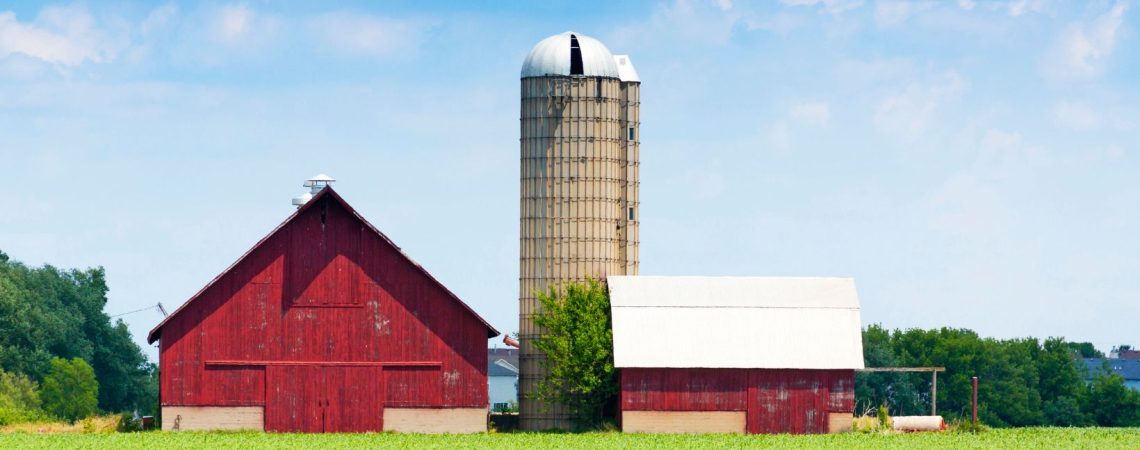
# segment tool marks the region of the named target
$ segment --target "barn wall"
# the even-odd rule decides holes
[[[738,369],[651,369],[621,368],[621,408],[623,412],[636,411],[746,411],[748,433],[828,433],[833,427],[830,413],[851,413],[854,407],[854,370]]]
[[[264,425],[264,412],[262,407],[240,407],[166,406],[162,409],[163,422],[162,429],[166,431],[239,430],[262,430]]]
[[[384,431],[408,433],[478,433],[487,431],[488,413],[487,408],[386,408],[383,413]]]
[[[383,362],[385,404],[405,407],[462,408],[487,406],[486,326],[433,280],[331,197],[325,196],[267,238],[162,327],[160,344],[161,396],[163,406],[265,406],[266,362]],[[415,368],[403,363],[430,363]]]

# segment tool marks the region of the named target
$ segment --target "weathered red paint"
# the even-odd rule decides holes
[[[353,210],[340,196],[327,187],[152,331],[148,337],[150,342],[160,338],[161,397],[163,406],[264,406],[267,431],[380,431],[382,407],[487,407],[487,338],[499,335],[496,331]]]
[[[748,433],[826,433],[828,429],[828,412],[851,413],[854,408],[854,370],[744,369],[666,368],[623,368],[620,373],[621,384],[620,405],[622,411],[746,411]]]

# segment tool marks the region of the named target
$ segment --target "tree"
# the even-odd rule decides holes
[[[0,425],[20,422],[36,418],[41,415],[39,394],[35,382],[23,375],[5,372],[0,369]]]
[[[618,388],[613,360],[612,327],[609,298],[605,286],[596,280],[590,279],[583,283],[571,282],[537,295],[542,307],[535,318],[535,324],[545,331],[533,344],[546,356],[544,363],[548,375],[537,384],[535,398],[547,404],[556,403],[568,407],[577,426],[584,428],[594,427],[604,422],[606,408],[615,398]]]
[[[89,416],[97,412],[98,394],[99,390],[94,371],[83,359],[73,358],[69,360],[62,358],[53,358],[51,362],[51,368],[44,380],[41,396],[46,411],[60,418],[72,422]]]
[[[49,265],[33,269],[3,256],[0,260],[0,370],[27,375],[33,380],[42,382],[49,371],[52,357],[81,358],[90,364],[100,385],[99,408],[109,411],[128,411],[137,409],[144,414],[153,413],[157,404],[157,388],[153,377],[154,365],[148,361],[122,322],[113,323],[104,312],[108,290],[103,269],[61,270]]]
[[[1099,372],[1088,386],[1083,390],[1080,401],[1082,410],[1099,426],[1118,427],[1140,426],[1140,393],[1127,387],[1120,375],[1108,372]]]
[[[1068,348],[1082,358],[1103,358],[1106,356],[1094,347],[1090,342],[1069,342],[1066,343]]]
[[[1046,423],[1061,426],[1079,426],[1089,424],[1080,408],[1077,400],[1084,383],[1077,365],[1082,363],[1077,360],[1071,343],[1067,343],[1061,338],[1054,337],[1046,340],[1038,359],[1038,370],[1040,377],[1038,388],[1043,402],[1042,407]]]

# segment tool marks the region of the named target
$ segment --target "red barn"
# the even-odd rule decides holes
[[[625,432],[826,433],[851,429],[854,405],[854,370],[863,367],[859,305],[853,280],[836,278],[781,278],[609,276],[608,281],[613,322],[614,361],[620,376],[620,422]]]
[[[500,334],[348,205],[337,193],[327,186],[148,334],[148,342],[160,341],[160,390],[163,429],[249,429],[296,432],[373,431],[472,432],[487,430],[487,339]]]

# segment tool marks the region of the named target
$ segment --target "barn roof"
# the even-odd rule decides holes
[[[609,276],[608,281],[612,314],[615,367],[667,368],[855,369],[864,367],[859,303],[853,279],[845,278],[704,277]]]
[[[487,328],[489,337],[497,337],[500,333],[418,263],[410,257],[388,237],[363,217],[350,205],[330,186],[326,186],[309,201],[299,208],[269,233],[259,241],[237,260],[195,294],[181,306],[165,318],[148,333],[147,342],[152,345],[159,338],[163,326],[183,311],[212,286],[245,260],[252,253],[280,230],[311,207],[319,203],[321,199],[327,196],[337,202],[370,230],[391,246],[412,265],[438,286]]]

